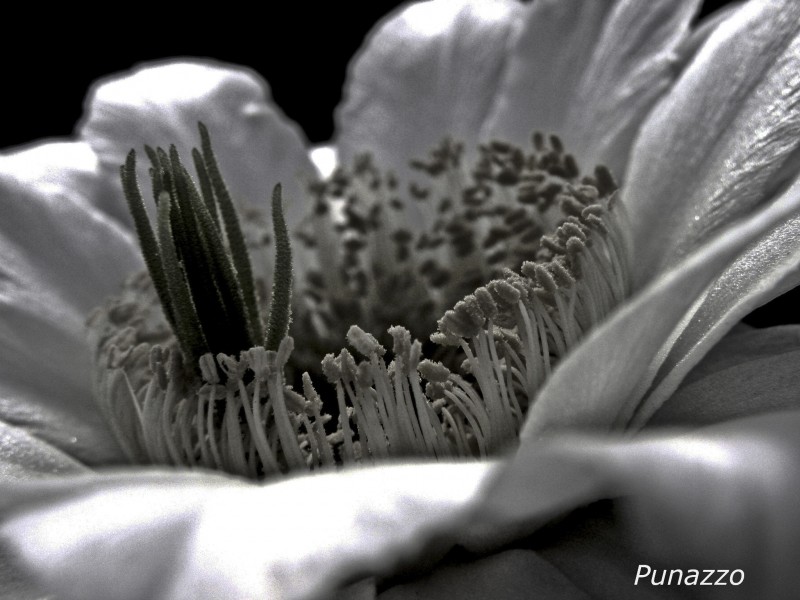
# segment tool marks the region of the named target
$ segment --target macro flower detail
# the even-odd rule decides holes
[[[698,2],[436,0],[407,6],[377,26],[352,64],[333,142],[340,169],[318,182],[303,135],[272,104],[265,84],[251,71],[203,60],[149,64],[94,87],[75,141],[44,144],[0,156],[0,250],[0,333],[7,351],[0,358],[0,592],[81,600],[160,598],[323,598],[339,592],[386,598],[514,594],[556,589],[557,596],[641,597],[633,582],[639,562],[664,572],[688,557],[700,567],[743,569],[742,597],[793,598],[797,590],[798,488],[797,327],[730,329],[756,306],[798,285],[800,185],[797,171],[800,9],[792,0],[752,0],[695,23]],[[148,179],[145,161],[126,162],[130,149],[150,145],[172,172],[197,142],[198,121],[214,135],[214,157],[235,202],[260,316],[253,318],[242,293],[235,344],[192,349],[175,336],[142,259],[123,189]],[[275,267],[273,226],[263,207],[279,181],[294,266],[291,337],[259,350]],[[153,238],[170,254],[182,200],[157,194]],[[197,179],[198,207],[217,200],[201,134]],[[232,265],[235,251],[222,214],[206,231]],[[233,283],[217,296],[221,307],[238,307],[242,268],[234,267]],[[206,344],[225,323],[201,320]],[[215,277],[226,278],[226,262],[219,257]],[[198,362],[177,360],[179,345]],[[692,431],[654,430],[679,424]]]
[[[311,252],[318,248],[319,270],[307,273],[317,288],[310,297],[338,307],[338,314],[315,312],[332,327],[347,324],[346,339],[366,360],[360,363],[346,350],[317,359],[318,369],[335,389],[317,391],[308,372],[302,373],[302,394],[286,382],[296,341],[304,347],[310,326],[291,337],[291,249],[281,207],[280,184],[273,191],[272,214],[276,252],[274,273],[254,275],[239,216],[219,168],[206,127],[200,123],[201,150],[191,150],[199,185],[194,184],[174,145],[167,151],[146,146],[157,213],[154,232],[136,178],[136,157],[131,150],[120,174],[149,274],[130,277],[123,294],[95,312],[89,322],[94,352],[95,398],[130,461],[207,467],[255,478],[293,470],[416,455],[445,459],[460,456],[486,457],[514,444],[530,403],[558,361],[629,294],[630,284],[624,217],[615,195],[617,184],[606,168],[598,165],[593,176],[584,176],[557,136],[532,135],[532,152],[496,140],[479,149],[480,157],[468,175],[460,164],[462,146],[447,139],[425,160],[412,161],[415,168],[432,177],[440,190],[409,184],[409,195],[430,205],[437,217],[421,232],[395,228],[408,219],[391,174],[385,191],[379,173],[366,156],[360,159],[351,177],[341,170],[310,188],[318,194],[311,217],[316,235],[302,238]],[[400,283],[415,290],[386,322],[392,342],[392,362],[384,363],[385,349],[357,317],[370,314],[375,325],[382,297]],[[443,355],[447,364],[426,359],[421,342],[413,340],[405,323],[455,302],[439,320],[430,355]],[[271,277],[273,286],[265,334],[257,288]],[[335,397],[339,417],[334,430],[322,399]],[[429,320],[420,319],[415,328],[423,331]],[[550,222],[556,227],[551,235],[542,235]],[[340,223],[331,222],[339,202]],[[339,243],[325,239],[338,231]],[[395,250],[386,261],[387,245]]]

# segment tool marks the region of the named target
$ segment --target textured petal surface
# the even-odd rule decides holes
[[[800,207],[800,193],[794,188],[753,217],[729,229],[662,275],[624,305],[607,321],[592,332],[556,369],[531,408],[521,435],[523,439],[534,437],[546,431],[561,428],[589,428],[602,430],[626,424],[639,405],[654,376],[651,366],[663,346],[679,326],[705,289],[738,257],[753,243],[779,226]]]
[[[343,101],[336,114],[336,142],[342,163],[348,164],[356,153],[371,151],[381,167],[394,169],[401,176],[410,174],[407,166],[410,159],[427,156],[429,150],[448,135],[465,142],[468,148],[474,143],[500,82],[508,44],[522,8],[514,1],[438,0],[414,4],[389,17],[371,33],[365,46],[350,66]]]
[[[55,475],[67,475],[88,472],[87,468],[59,450],[41,441],[22,429],[0,422],[0,485],[6,486],[11,483]]]
[[[674,87],[647,119],[633,151],[624,192],[635,233],[636,277],[639,285],[668,264],[673,264],[721,227],[765,202],[796,173],[800,132],[800,74],[800,5],[790,0],[749,2],[713,33]]]
[[[317,598],[361,573],[389,572],[401,562],[415,557],[437,532],[459,528],[493,465],[485,463],[455,465],[403,465],[303,477],[267,486],[248,485],[219,475],[164,472],[110,474],[100,477],[64,479],[8,489],[0,497],[0,512],[9,517],[1,531],[46,586],[59,592],[59,599],[114,599]]]
[[[89,311],[117,288],[125,277],[142,266],[139,251],[129,233],[92,204],[81,185],[94,176],[95,163],[82,143],[59,143],[40,146],[0,158],[0,201],[4,218],[0,224],[0,251],[4,258],[0,271],[0,338],[5,349],[0,357],[0,419],[26,428],[74,456],[92,462],[119,459],[119,451],[99,417],[91,396],[89,360],[84,323]]]
[[[244,68],[208,61],[145,63],[129,73],[114,76],[96,84],[87,101],[87,113],[78,131],[100,157],[100,169],[112,195],[118,199],[117,217],[125,223],[129,221],[119,182],[119,167],[132,147],[140,154],[139,183],[149,181],[143,145],[168,147],[174,142],[187,164],[191,164],[190,149],[199,146],[198,121],[204,122],[209,129],[222,172],[234,197],[244,202],[265,206],[274,185],[280,181],[283,185],[287,217],[290,226],[296,224],[306,211],[302,184],[316,171],[307,156],[305,139],[299,128],[291,122],[272,104],[267,84],[253,72]]]
[[[645,424],[655,410],[673,393],[685,375],[722,337],[732,326],[756,308],[800,284],[800,217],[795,216],[787,220],[752,245],[726,269],[697,305],[690,320],[677,338],[670,340],[661,351],[658,359],[651,368],[660,369],[652,386],[632,422],[633,428]],[[800,193],[800,183],[796,183],[789,193]]]
[[[540,130],[560,135],[585,169],[590,169],[602,161],[621,177],[637,127],[653,104],[666,90],[676,76],[677,49],[689,34],[689,24],[700,2],[665,0],[642,2],[634,0],[584,2],[580,0],[544,0],[531,3],[526,13],[521,35],[514,47],[495,102],[483,131],[483,137],[495,136],[527,146],[531,131]]]
[[[24,430],[0,422],[0,486],[5,486],[17,482],[56,475],[80,474],[89,470],[64,453],[34,437]],[[11,553],[4,543],[0,542],[0,598],[10,600],[26,600],[41,599],[45,596],[24,573],[17,568],[13,561]]]

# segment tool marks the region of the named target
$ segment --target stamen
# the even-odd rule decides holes
[[[529,153],[498,139],[479,147],[477,162],[467,171],[461,145],[448,139],[412,167],[431,180],[428,185],[412,181],[409,190],[416,203],[400,202],[398,184],[392,173],[380,173],[367,154],[357,159],[351,170],[337,169],[328,181],[312,184],[313,210],[296,238],[319,258],[292,303],[291,247],[282,212],[280,184],[272,194],[273,236],[268,236],[258,210],[238,215],[211,148],[207,129],[200,125],[201,149],[191,152],[200,187],[192,181],[175,149],[147,148],[157,215],[155,231],[150,223],[135,177],[135,155],[131,152],[120,173],[150,274],[131,277],[119,296],[94,314],[88,323],[95,351],[95,390],[101,407],[130,460],[220,469],[251,478],[412,455],[436,457],[487,456],[512,444],[531,404],[556,363],[628,295],[630,283],[624,213],[615,196],[616,184],[607,169],[599,167],[587,178],[557,136],[533,135]],[[247,248],[261,248],[275,241],[274,277],[253,268]],[[266,332],[261,317],[268,280],[273,288]],[[358,360],[345,349],[318,359],[323,350],[335,349],[344,338],[362,359]],[[289,384],[300,364],[312,370],[301,375],[302,395]],[[435,315],[441,315],[431,348],[415,339],[432,331]],[[320,372],[332,386],[319,396],[313,378]],[[292,335],[303,340],[296,351],[289,333],[293,303],[296,309]],[[338,422],[324,412],[327,401],[338,414]]]

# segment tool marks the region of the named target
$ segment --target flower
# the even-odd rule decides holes
[[[701,364],[700,359],[750,308],[796,283],[798,186],[794,161],[797,135],[797,6],[776,1],[747,3],[726,20],[692,32],[688,28],[694,3],[646,6],[642,3],[597,4],[575,15],[569,2],[532,5],[441,2],[416,6],[382,25],[352,69],[348,98],[339,114],[338,151],[346,161],[366,139],[378,139],[375,159],[396,167],[428,146],[444,127],[470,144],[490,131],[510,138],[539,126],[556,129],[589,160],[599,156],[625,174],[623,194],[631,222],[634,295],[565,356],[536,398],[522,431],[522,446],[511,461],[369,468],[256,486],[226,476],[149,469],[87,474],[85,465],[110,465],[123,458],[110,433],[86,403],[87,362],[79,338],[85,313],[140,262],[118,200],[115,171],[131,145],[183,142],[198,120],[227,131],[216,151],[238,196],[264,197],[263,181],[284,179],[288,197],[301,197],[290,184],[297,169],[310,168],[300,136],[264,101],[262,88],[243,70],[185,64],[153,68],[98,87],[79,142],[41,146],[5,157],[2,169],[3,231],[3,337],[7,350],[2,369],[5,536],[48,585],[65,597],[231,597],[320,595],[357,575],[394,572],[400,557],[413,554],[436,533],[476,550],[516,539],[555,515],[598,499],[630,494],[635,531],[653,531],[662,515],[676,520],[674,529],[656,533],[656,540],[691,540],[697,560],[713,560],[707,540],[686,534],[693,530],[721,534],[756,513],[775,532],[752,540],[776,559],[797,556],[792,536],[782,537],[779,524],[796,531],[797,511],[786,502],[797,483],[796,411],[743,420],[712,431],[630,441],[594,436],[616,427],[639,428],[649,421],[711,420],[797,404],[781,384],[764,396],[763,379],[721,406],[696,406],[697,399],[719,399],[702,388],[735,365],[755,377],[759,367],[727,350]],[[771,374],[788,374],[795,336],[744,332],[726,340],[761,351]],[[748,559],[749,544],[726,544],[722,558],[751,566],[756,578],[771,574]],[[731,498],[731,488],[744,500],[692,519],[703,497]],[[564,51],[574,54],[585,68],[561,79]],[[545,433],[584,428],[594,433],[548,441]],[[571,573],[568,557],[551,543],[550,560]],[[573,532],[563,539],[596,545],[603,538]],[[513,552],[496,555],[502,564],[524,567]],[[674,394],[684,376],[697,364],[696,379]],[[544,564],[535,572],[569,586]],[[775,573],[791,575],[791,563],[774,563]],[[527,67],[535,61],[547,67],[534,78]],[[290,223],[302,218],[299,208],[286,210]],[[711,122],[699,127],[711,106],[717,109]],[[631,34],[620,40],[616,31],[623,23]],[[259,162],[267,144],[274,160]],[[431,79],[430,68],[452,79]],[[564,48],[563,31],[577,41]],[[317,515],[324,500],[330,519]],[[761,590],[777,580],[760,579]]]

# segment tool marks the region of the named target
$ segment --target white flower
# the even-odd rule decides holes
[[[595,3],[577,12],[578,2],[533,3],[437,2],[412,6],[376,31],[352,69],[335,144],[343,161],[365,146],[395,170],[450,133],[470,145],[495,134],[516,142],[534,129],[556,130],[586,165],[602,160],[623,174],[623,196],[631,221],[633,296],[564,357],[540,391],[523,427],[521,449],[509,462],[376,467],[257,486],[222,475],[143,469],[90,474],[86,466],[119,464],[121,451],[89,401],[89,361],[83,339],[83,318],[131,272],[141,266],[120,198],[116,172],[129,148],[147,144],[192,147],[197,120],[222,133],[214,139],[223,169],[238,198],[265,198],[274,181],[283,181],[289,198],[302,198],[295,176],[312,168],[299,133],[269,104],[262,84],[247,71],[209,64],[162,65],[98,85],[77,142],[40,146],[5,156],[0,164],[2,228],[0,401],[4,535],[46,586],[65,598],[304,597],[322,595],[356,576],[394,573],[400,558],[414,556],[435,532],[478,551],[528,534],[555,515],[595,500],[630,494],[634,527],[654,526],[663,515],[672,526],[654,539],[692,543],[692,558],[746,563],[759,589],[788,596],[793,571],[799,514],[790,501],[798,484],[797,412],[780,413],[689,435],[630,441],[547,434],[567,429],[636,430],[651,420],[708,422],[797,404],[785,382],[764,394],[764,378],[790,377],[794,335],[739,334],[767,359],[768,369],[727,352],[674,396],[681,380],[749,309],[797,284],[799,186],[797,172],[800,16],[794,2],[749,2],[716,27],[688,29],[696,3]],[[717,406],[695,402],[718,401],[719,389],[697,391],[733,363],[755,383]],[[552,542],[542,554],[584,586],[591,585],[591,555],[571,566],[568,553]],[[719,540],[738,526],[753,536],[752,544]],[[552,566],[531,569],[503,553],[520,571],[552,574]],[[755,514],[766,522],[763,538],[746,523]],[[774,560],[766,569],[752,558],[753,546]],[[298,223],[306,208],[298,203],[287,210],[290,222]],[[612,574],[634,580],[623,559]],[[719,509],[696,516],[705,499]],[[591,548],[603,538],[576,535]],[[618,578],[613,593],[628,589]]]

